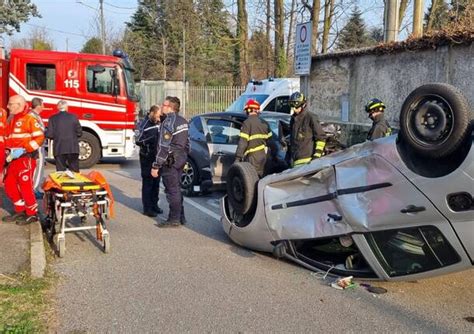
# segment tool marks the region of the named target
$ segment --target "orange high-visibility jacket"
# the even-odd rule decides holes
[[[26,109],[23,112],[15,115],[10,115],[7,120],[5,143],[5,148],[24,148],[28,152],[32,152],[37,150],[43,144],[45,137],[40,125],[35,118]]]

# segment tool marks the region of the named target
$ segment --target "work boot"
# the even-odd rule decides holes
[[[151,211],[147,210],[148,211],[144,211],[143,213],[145,216],[152,217],[157,217],[157,213],[155,211]]]
[[[16,221],[16,224],[21,226],[22,225],[28,225],[32,223],[38,222],[39,221],[39,217],[36,215],[32,215],[30,216],[24,216],[24,218]]]
[[[8,216],[3,217],[2,220],[3,222],[10,223],[16,222],[18,220],[25,219],[26,217],[26,216],[25,212],[18,212],[20,213],[15,213]]]
[[[177,220],[168,220],[164,221],[160,221],[158,224],[158,227],[179,227],[181,224],[181,222]]]

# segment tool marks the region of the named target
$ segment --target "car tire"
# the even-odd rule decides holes
[[[79,165],[80,169],[86,169],[91,167],[95,165],[100,160],[101,156],[101,148],[99,140],[96,136],[88,132],[83,132],[81,137],[79,139]]]
[[[257,185],[259,178],[256,170],[249,162],[239,162],[233,164],[228,170],[226,187],[230,205],[233,207],[234,211],[239,214],[244,215],[252,209],[256,205],[257,193]]]
[[[197,194],[194,190],[194,186],[198,185],[200,177],[199,176],[199,172],[195,163],[189,158],[188,158],[183,170],[180,181],[182,190],[184,195],[189,196],[193,196]]]
[[[448,84],[437,83],[420,86],[416,89],[408,96],[403,104],[400,114],[400,130],[399,139],[411,149],[417,153],[426,157],[437,159],[449,156],[456,152],[465,140],[470,134],[470,128],[471,116],[468,102],[460,90]]]

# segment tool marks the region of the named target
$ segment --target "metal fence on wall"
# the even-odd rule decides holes
[[[137,84],[137,90],[140,94],[140,108],[143,112],[148,110],[154,104],[162,103],[166,96],[177,96],[182,101],[181,114],[188,119],[196,115],[209,112],[214,112],[223,111],[238,97],[245,91],[245,86],[184,86],[183,82],[175,81],[143,81]]]

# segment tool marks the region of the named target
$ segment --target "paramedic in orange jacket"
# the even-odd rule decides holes
[[[38,214],[38,205],[34,194],[33,185],[33,175],[36,165],[36,161],[38,150],[44,142],[44,133],[36,120],[29,112],[25,99],[21,95],[16,95],[9,98],[8,107],[10,114],[7,120],[5,145],[7,152],[7,157],[6,159],[8,163],[5,180],[5,192],[9,199],[13,202],[15,213],[2,219],[5,222],[11,222],[15,221],[18,225],[24,225],[39,221]]]

